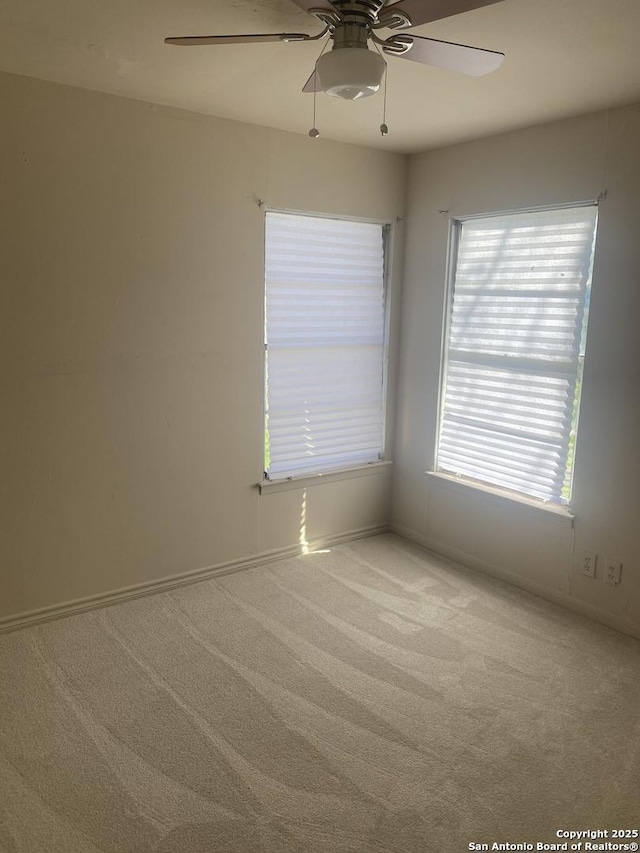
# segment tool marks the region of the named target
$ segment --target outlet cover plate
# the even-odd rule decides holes
[[[595,578],[597,557],[596,552],[584,550],[581,555],[581,559],[579,567],[581,573],[586,576],[591,578]]]
[[[621,580],[621,563],[608,559],[605,562],[604,579],[605,583],[614,586],[619,585]]]

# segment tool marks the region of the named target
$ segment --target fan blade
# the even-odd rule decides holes
[[[302,93],[311,93],[318,92],[322,91],[320,85],[318,77],[315,70],[314,70],[302,89]]]
[[[503,53],[427,38],[402,33],[402,40],[406,42],[410,39],[414,43],[405,53],[396,53],[391,50],[392,55],[424,64],[457,72],[471,76],[481,76],[499,68],[505,58]]]
[[[382,11],[401,11],[410,18],[412,27],[442,19],[497,3],[504,0],[401,0],[397,3],[387,4]]]
[[[164,43],[181,46],[197,46],[217,44],[235,44],[248,43],[304,41],[312,37],[308,35],[299,33],[278,33],[276,34],[221,35],[211,36],[199,36],[177,37],[165,38]]]

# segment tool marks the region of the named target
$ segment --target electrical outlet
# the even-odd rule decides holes
[[[595,578],[597,556],[595,552],[591,551],[583,551],[580,566],[581,573],[586,576],[591,578]]]
[[[608,559],[605,561],[604,582],[615,587],[621,583],[621,563]]]

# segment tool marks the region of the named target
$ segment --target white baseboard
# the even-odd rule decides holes
[[[434,553],[448,558],[463,566],[499,579],[609,627],[627,635],[640,639],[640,625],[609,613],[565,594],[548,588],[528,579],[516,575],[504,569],[478,559],[472,555],[441,542],[432,539],[412,529],[396,524],[390,524],[390,531],[421,546]]]
[[[390,531],[387,524],[366,527],[324,537],[311,541],[304,547],[298,544],[261,553],[253,556],[182,573],[163,578],[78,599],[1,618],[0,623],[0,634],[72,615],[78,613],[99,608],[206,580],[218,576],[236,572],[292,557],[345,542],[376,535]]]

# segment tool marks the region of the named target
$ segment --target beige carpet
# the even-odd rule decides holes
[[[378,851],[384,853],[469,850],[470,842],[556,841],[557,829],[632,828],[640,823],[640,643],[494,581],[449,564],[392,535],[379,536],[0,637],[0,850],[5,853],[89,853],[96,851],[159,853]]]

